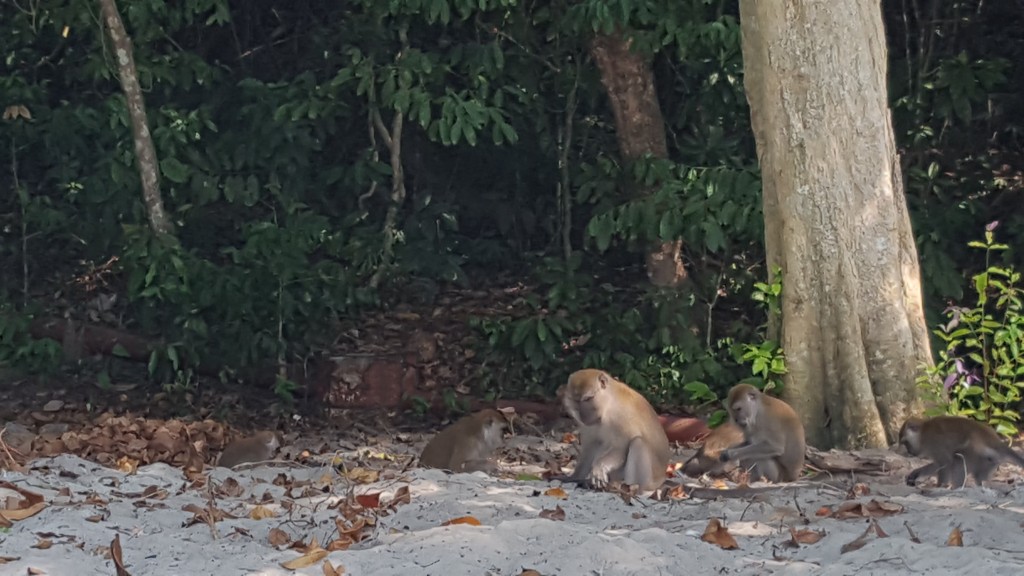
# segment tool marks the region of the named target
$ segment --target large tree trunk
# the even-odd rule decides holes
[[[657,158],[668,158],[664,120],[656,94],[653,70],[647,57],[630,49],[632,42],[619,32],[609,35],[597,34],[591,42],[590,51],[600,72],[602,83],[608,94],[615,121],[617,138],[621,155],[625,161],[637,160],[648,153]],[[646,253],[646,264],[648,277],[655,286],[669,287],[677,286],[687,279],[687,274],[681,258],[681,240],[656,242]]]
[[[777,335],[785,351],[789,371],[784,396],[802,416],[810,444],[820,447],[881,447],[893,441],[904,418],[922,408],[914,384],[919,367],[932,362],[923,311],[917,253],[906,205],[887,98],[887,57],[879,2],[819,0],[740,0],[745,85],[762,173],[768,265],[783,269],[782,319]]]
[[[120,79],[131,121],[135,156],[141,179],[144,203],[152,230],[159,234],[172,234],[175,230],[165,211],[159,186],[159,169],[156,152],[148,126],[143,97],[136,70],[131,42],[125,29],[114,0],[99,0],[103,22],[113,45],[113,50]]]

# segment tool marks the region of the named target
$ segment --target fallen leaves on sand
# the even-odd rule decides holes
[[[737,542],[718,518],[711,518],[700,540],[717,545],[721,548],[727,550],[738,549],[739,547]]]
[[[380,505],[380,492],[356,495],[355,497],[357,502],[364,508],[378,508]]]
[[[823,530],[816,531],[807,529],[802,529],[798,530],[790,526],[790,540],[783,542],[783,546],[791,548],[799,548],[801,544],[807,545],[814,544],[820,541],[827,533]]]
[[[311,566],[324,559],[330,552],[321,547],[315,537],[309,545],[305,547],[303,555],[292,560],[280,563],[283,568],[290,570],[295,570]]]
[[[839,519],[864,518],[870,518],[894,515],[904,512],[904,507],[899,504],[885,500],[873,499],[867,502],[848,501],[843,503],[833,512],[827,507],[819,508],[818,515],[830,515],[834,518]],[[821,513],[826,510],[825,514]]]
[[[267,507],[261,505],[257,505],[251,510],[249,514],[249,518],[255,520],[261,520],[276,517],[275,513]]]
[[[270,544],[276,548],[283,546],[289,543],[291,540],[287,533],[279,528],[272,528],[268,534],[268,540]]]
[[[131,576],[126,569],[124,564],[121,545],[120,543],[119,534],[116,534],[110,546],[110,554],[111,558],[114,563],[116,572],[116,576]]]
[[[19,521],[33,516],[46,507],[45,499],[42,495],[19,487],[12,483],[5,481],[0,481],[0,489],[5,489],[14,492],[0,500],[0,527],[12,527],[11,521]],[[0,491],[1,496],[4,491]]]
[[[565,511],[558,505],[556,505],[555,509],[543,509],[538,515],[539,517],[555,521],[564,521],[565,517]]]
[[[324,560],[324,564],[322,566],[324,576],[340,576],[344,574],[345,570],[343,566],[339,564],[336,568],[329,560]]]
[[[547,490],[544,493],[545,496],[549,496],[561,499],[567,499],[568,495],[565,490],[559,487],[555,487]]]
[[[380,476],[380,471],[362,467],[355,467],[345,471],[344,476],[349,480],[361,484],[370,484],[378,481]]]
[[[192,503],[182,507],[182,511],[191,512],[195,515],[184,523],[186,527],[201,523],[206,524],[211,526],[220,521],[226,518],[231,519],[236,519],[237,517],[221,510],[215,506],[209,505],[205,507]]]
[[[963,547],[963,534],[961,529],[959,525],[955,526],[946,541],[946,545],[948,546]]]
[[[474,526],[482,526],[481,522],[473,516],[464,516],[449,520],[441,524],[442,526],[457,525],[462,524]]]
[[[542,576],[541,573],[535,570],[531,569],[524,569],[519,576]]]
[[[873,530],[878,538],[887,538],[888,536],[881,528],[878,524],[876,519],[871,518],[869,525],[863,533],[856,539],[843,545],[840,549],[840,554],[844,554],[848,552],[854,551],[864,547],[868,541],[868,537]]]

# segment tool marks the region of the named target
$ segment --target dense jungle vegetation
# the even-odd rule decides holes
[[[383,311],[432,306],[441,297],[501,288],[509,304],[465,320],[465,361],[476,370],[468,385],[480,394],[549,395],[571,371],[588,364],[605,368],[664,404],[699,402],[742,379],[773,380],[785,369],[784,356],[763,330],[781,287],[767,280],[759,171],[744,89],[737,6],[727,0],[389,0],[312,1],[124,0],[117,4],[133,50],[160,172],[159,189],[172,231],[154,232],[136,164],[130,116],[100,4],[91,0],[0,0],[0,109],[0,364],[44,374],[61,366],[67,345],[33,334],[33,321],[50,317],[109,327],[161,343],[146,359],[152,380],[194,386],[202,365],[243,374],[266,373],[282,398],[295,396],[298,378],[284,369],[330,353],[342,332]],[[884,0],[891,106],[931,327],[947,321],[947,306],[976,301],[971,277],[991,266],[1021,267],[1024,222],[1021,168],[1024,149],[1024,6],[1019,2]],[[664,140],[666,154],[628,154],[612,108],[618,87],[604,80],[600,42],[627,39],[648,65],[664,125],[646,129]],[[680,238],[685,281],[667,287],[649,279],[644,257],[653,244]],[[994,236],[1009,248],[989,253],[970,247],[995,220]]]

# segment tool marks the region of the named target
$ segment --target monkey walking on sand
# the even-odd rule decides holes
[[[767,395],[752,385],[740,384],[733,387],[728,394],[726,406],[732,421],[742,430],[744,439],[742,443],[724,450],[719,455],[720,462],[738,461],[741,467],[749,469],[752,479],[763,478],[770,482],[790,482],[798,479],[804,465],[806,446],[804,428],[796,412],[784,401]]]
[[[665,432],[652,406],[641,394],[602,370],[584,369],[570,375],[567,383],[559,391],[565,411],[582,427],[580,431],[581,451],[576,467],[570,476],[562,479],[603,490],[610,482],[620,482],[629,485],[638,485],[641,491],[650,492],[656,490],[666,480],[666,470],[670,455],[670,446]]]
[[[494,472],[495,463],[492,457],[495,450],[503,444],[503,435],[507,422],[505,415],[495,409],[485,409],[460,419],[434,436],[423,449],[419,461],[422,467],[446,469],[455,472],[472,472],[477,471]]]
[[[899,432],[899,445],[905,448],[909,454],[929,459],[933,461],[911,471],[906,478],[907,485],[914,486],[920,476],[936,475],[938,486],[964,487],[968,472],[981,487],[1003,460],[1009,460],[1024,468],[1024,457],[1009,447],[992,428],[981,422],[964,417],[944,415],[931,418],[911,417],[904,422]]]
[[[281,445],[276,432],[267,430],[258,432],[251,436],[237,439],[228,443],[222,452],[217,465],[223,467],[231,468],[242,463],[268,461]]]

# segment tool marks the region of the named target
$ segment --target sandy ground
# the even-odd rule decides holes
[[[397,472],[368,484],[351,483],[331,468],[264,465],[245,470],[212,469],[207,485],[218,489],[195,486],[180,470],[160,463],[139,468],[134,475],[106,468],[70,455],[32,461],[27,473],[5,472],[0,481],[44,496],[45,508],[0,530],[0,574],[116,575],[109,548],[118,534],[126,572],[135,576],[324,574],[324,560],[347,575],[517,575],[530,568],[543,575],[712,574],[751,575],[814,575],[952,574],[1024,575],[1024,483],[996,484],[994,488],[969,487],[958,491],[908,488],[899,482],[899,475],[856,478],[869,489],[857,502],[883,501],[890,514],[876,517],[878,531],[867,517],[840,519],[826,514],[842,505],[854,480],[833,478],[833,483],[804,482],[747,498],[656,500],[645,498],[628,505],[620,496],[566,487],[564,496],[544,494],[559,483],[417,469]],[[344,516],[346,494],[380,494],[381,507],[367,513],[377,524],[360,532],[366,536],[345,550],[336,550],[301,569],[281,567],[304,554],[281,540],[328,543],[338,538],[336,520]],[[720,519],[739,547],[729,550],[701,538],[711,518]],[[824,534],[817,543],[789,546],[791,528]],[[192,522],[196,512],[213,508],[235,516],[214,523]],[[13,509],[17,492],[0,486],[0,502]],[[565,520],[542,518],[542,510],[563,510]],[[946,544],[957,526],[962,534],[962,547]],[[448,521],[469,516],[481,523],[442,525]],[[400,502],[386,507],[397,493]]]

